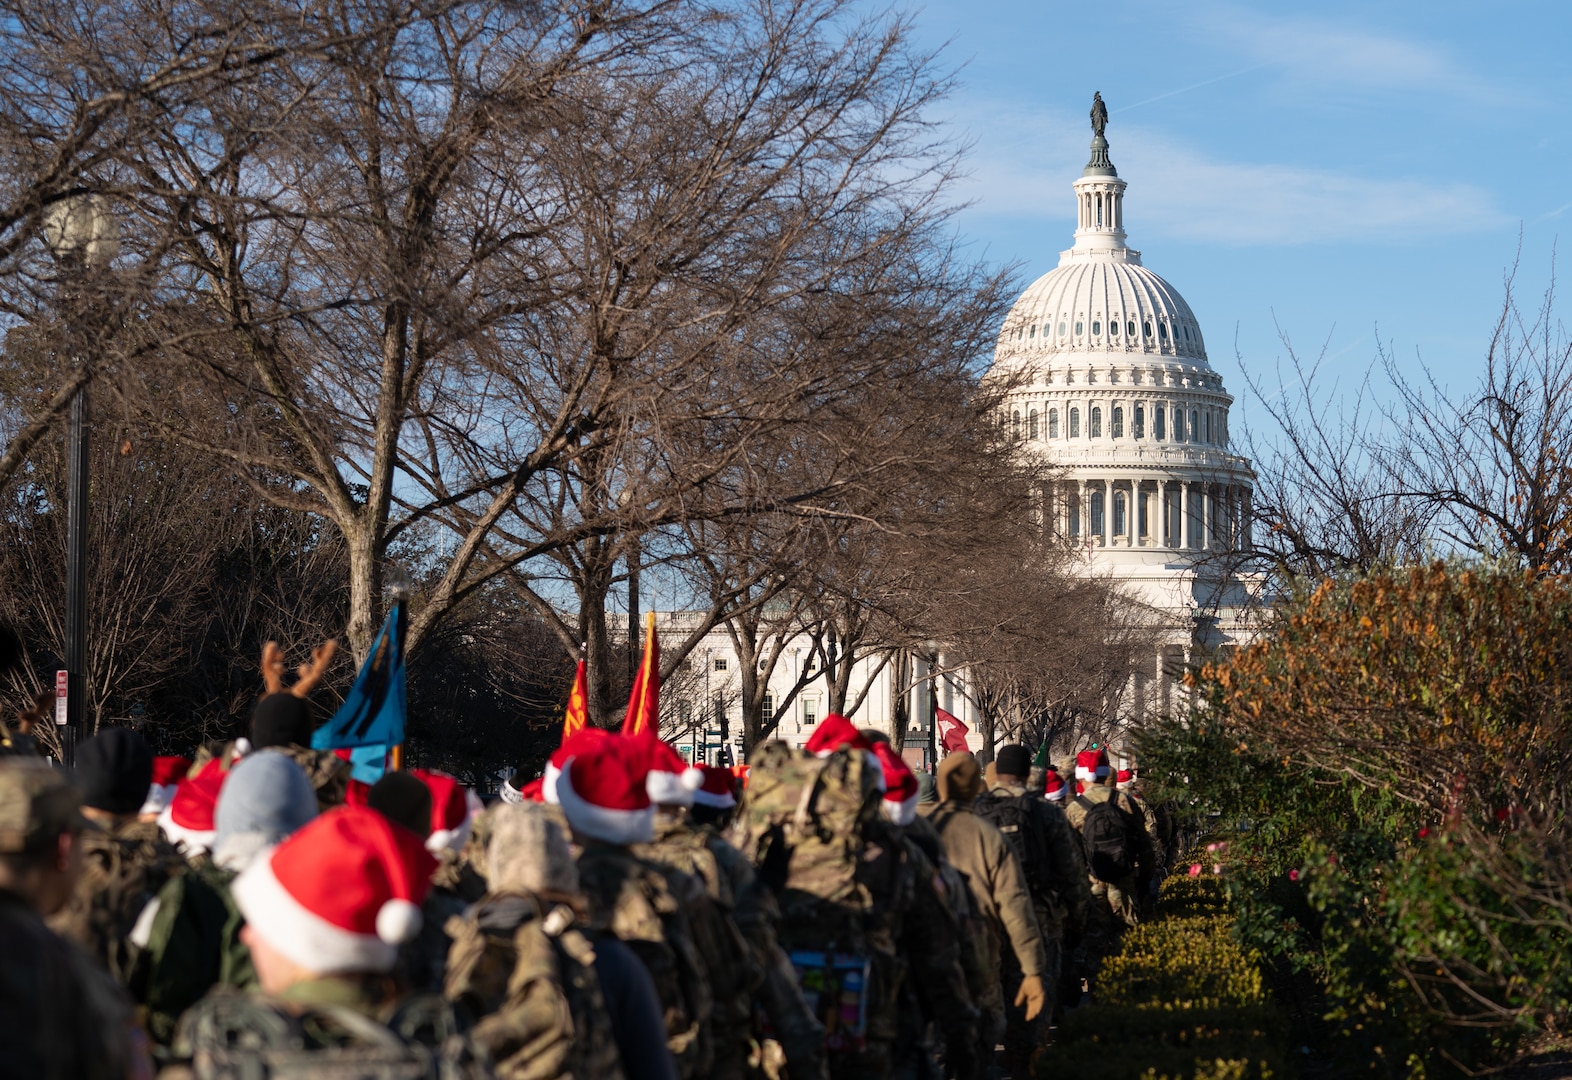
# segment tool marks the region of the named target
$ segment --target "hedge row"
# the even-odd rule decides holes
[[[1259,958],[1233,940],[1223,882],[1214,878],[1178,877],[1164,882],[1156,919],[1125,933],[1120,953],[1104,961],[1097,982],[1097,1001],[1068,1013],[1058,1030],[1056,1043],[1040,1060],[1038,1076],[1074,1075],[1080,1080],[1276,1080],[1292,1074],[1285,1017],[1269,1000],[1260,971]]]

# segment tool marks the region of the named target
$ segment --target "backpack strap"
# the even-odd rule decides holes
[[[1083,795],[1077,795],[1073,801],[1083,809],[1089,812],[1097,805],[1089,800]]]

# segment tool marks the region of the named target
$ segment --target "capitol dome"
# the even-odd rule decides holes
[[[1091,160],[1072,186],[1078,215],[1073,245],[1060,254],[1059,265],[1022,292],[1000,328],[990,377],[1009,381],[1003,424],[1022,449],[1058,467],[1058,476],[1043,496],[1044,524],[1085,552],[1090,568],[1111,575],[1155,611],[1166,613],[1187,654],[1193,627],[1206,622],[1217,641],[1239,640],[1236,621],[1218,613],[1242,601],[1236,570],[1250,546],[1249,525],[1254,474],[1247,459],[1230,450],[1229,415],[1233,400],[1208,360],[1200,321],[1175,287],[1143,265],[1141,255],[1126,244],[1124,197],[1127,185],[1111,162],[1104,132],[1107,115],[1099,96],[1094,103]]]

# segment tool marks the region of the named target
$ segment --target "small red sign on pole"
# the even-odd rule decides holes
[[[63,726],[68,723],[69,671],[59,670],[56,673],[55,686],[55,723],[59,726]]]

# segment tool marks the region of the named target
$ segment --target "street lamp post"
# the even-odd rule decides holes
[[[938,719],[937,672],[939,661],[939,644],[931,641],[927,643],[928,652],[925,658],[928,667],[929,703],[928,755],[931,771],[936,775],[938,761],[937,728]]]
[[[57,678],[57,721],[62,761],[68,766],[74,764],[75,747],[85,723],[87,657],[87,504],[89,491],[90,445],[88,386],[84,384],[72,401],[69,419],[67,499],[67,552],[64,636],[64,679]],[[44,220],[44,236],[67,281],[81,272],[105,268],[118,252],[119,229],[105,202],[97,197],[85,196],[62,201],[51,207]],[[64,710],[59,707],[58,694],[65,690]],[[84,363],[84,357],[76,357],[73,362]]]

